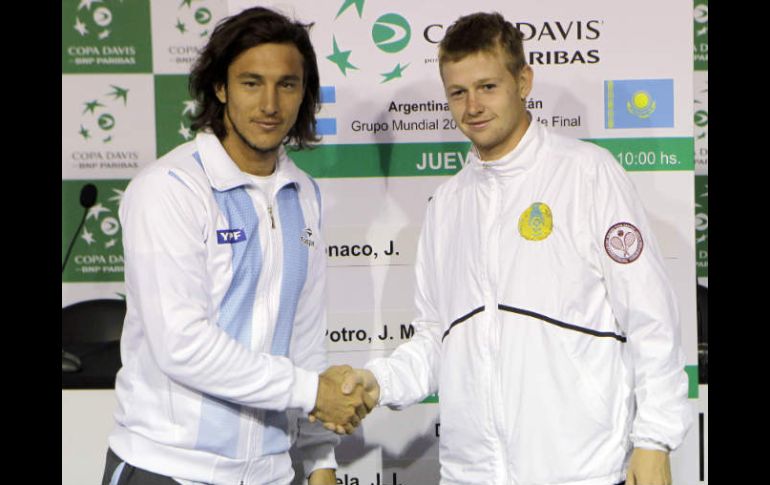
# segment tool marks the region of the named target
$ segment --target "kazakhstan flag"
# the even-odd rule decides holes
[[[674,127],[673,79],[648,79],[646,80],[623,80],[605,81],[604,91],[605,107],[605,128],[633,128]]]

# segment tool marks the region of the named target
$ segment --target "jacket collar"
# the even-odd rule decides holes
[[[530,123],[524,135],[515,148],[497,160],[489,161],[482,161],[479,157],[476,148],[472,147],[470,160],[473,168],[476,173],[485,176],[513,176],[524,173],[536,164],[538,160],[537,153],[543,142],[544,134],[544,129],[538,122],[534,120],[529,112],[530,119]]]
[[[212,188],[218,191],[226,191],[241,186],[255,185],[246,173],[242,172],[226,151],[220,141],[213,133],[205,132],[198,132],[195,140],[200,161]],[[285,149],[282,145],[279,149],[275,175],[276,179],[275,188],[276,192],[286,185],[293,183],[299,184],[299,170],[286,153]]]

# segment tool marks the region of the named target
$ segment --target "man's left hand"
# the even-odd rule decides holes
[[[336,485],[336,478],[335,469],[317,469],[310,474],[308,478],[308,485]]]
[[[639,448],[635,448],[631,457],[627,472],[626,485],[672,485],[669,456],[668,452],[657,450],[652,450]]]

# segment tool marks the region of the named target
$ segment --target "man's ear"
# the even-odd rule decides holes
[[[527,63],[520,71],[518,77],[518,85],[520,92],[519,94],[522,99],[525,99],[530,94],[533,84],[534,73],[531,67]]]
[[[216,96],[222,104],[226,104],[227,100],[227,94],[226,85],[224,84],[219,84],[215,85],[215,92]]]

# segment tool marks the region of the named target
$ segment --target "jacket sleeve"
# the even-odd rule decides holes
[[[309,413],[314,404],[318,377],[316,373],[295,367],[288,358],[252,351],[235,340],[211,320],[216,314],[211,310],[206,239],[214,234],[215,228],[211,228],[203,190],[184,174],[158,167],[138,175],[130,184],[119,209],[123,233],[128,311],[127,322],[138,322],[141,328],[137,330],[148,343],[151,355],[160,370],[171,379],[202,393],[241,405],[271,410],[300,408]]]
[[[438,390],[439,365],[441,356],[441,327],[437,304],[437,286],[435,282],[435,266],[433,243],[433,225],[436,200],[434,199],[429,203],[418,243],[415,266],[415,301],[417,316],[412,322],[415,332],[410,341],[402,344],[388,357],[374,359],[364,366],[374,374],[380,387],[379,405],[386,405],[394,409],[400,409],[419,402]]]
[[[665,450],[673,450],[680,445],[691,422],[691,409],[688,399],[688,380],[685,370],[685,357],[681,347],[681,331],[676,298],[665,270],[663,259],[639,197],[629,177],[609,153],[601,149],[597,166],[590,225],[607,291],[607,296],[618,324],[627,337],[627,344],[633,367],[634,387],[637,410],[630,437],[635,447]]]
[[[297,308],[291,345],[291,357],[298,367],[320,374],[328,367],[327,352],[325,345],[327,327],[326,270],[327,261],[322,232],[319,229],[316,233],[315,244],[311,250],[309,272]],[[298,416],[298,434],[295,448],[301,452],[305,476],[317,469],[327,468],[336,469],[337,465],[334,450],[341,440],[336,434],[324,428],[320,422],[309,423],[307,411]],[[315,405],[315,393],[312,401]]]

